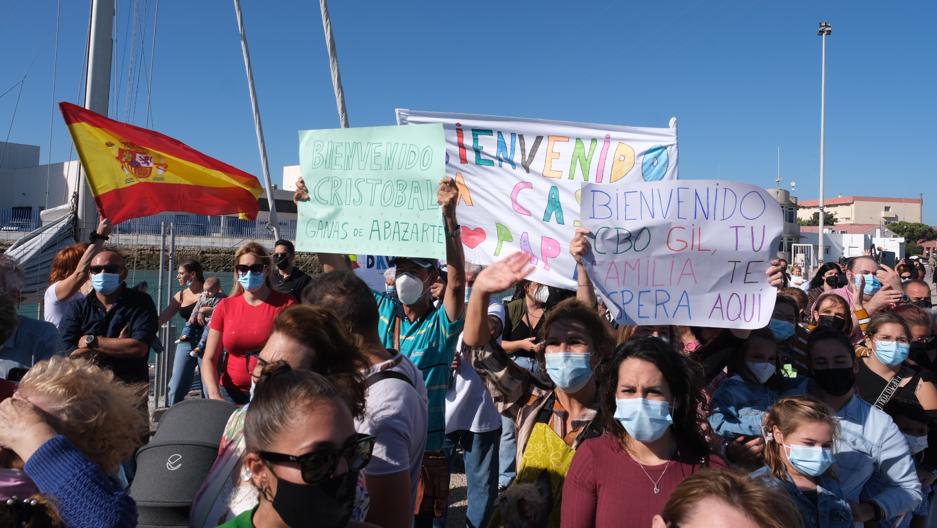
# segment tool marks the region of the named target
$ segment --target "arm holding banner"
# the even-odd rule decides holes
[[[449,320],[456,321],[462,318],[464,309],[465,266],[460,227],[456,215],[456,208],[459,198],[459,192],[454,180],[447,177],[440,182],[437,194],[437,199],[442,208],[446,234],[446,254],[448,279],[443,303]]]
[[[79,292],[82,286],[88,280],[88,273],[91,262],[94,257],[103,247],[105,239],[110,235],[112,228],[110,221],[106,218],[102,218],[97,227],[95,240],[88,247],[85,251],[76,267],[69,276],[55,284],[55,295],[58,302],[64,301]]]
[[[588,240],[587,236],[590,232],[586,229],[582,228],[577,228],[574,236],[570,244],[570,252],[575,259],[578,281],[576,295],[577,300],[591,307],[597,307],[597,301],[593,285],[584,263],[584,257],[591,253],[591,245]]]
[[[318,259],[323,268],[323,272],[328,272],[336,270],[347,270],[351,268],[345,255],[329,253],[315,253]],[[294,192],[293,201],[298,206],[299,202],[304,202],[310,199],[308,190],[302,177],[299,177],[296,182],[296,191]]]

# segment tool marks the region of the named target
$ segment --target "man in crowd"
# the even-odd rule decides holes
[[[356,432],[374,435],[376,439],[371,461],[364,471],[370,500],[367,522],[388,528],[406,528],[412,525],[414,507],[427,437],[427,391],[421,374],[410,360],[396,350],[388,350],[378,332],[379,316],[372,292],[364,281],[348,270],[324,273],[313,278],[302,299],[303,304],[317,305],[328,308],[360,339],[362,350],[370,365],[362,374],[367,386],[365,415],[356,422]]]
[[[0,349],[0,378],[9,379],[12,373],[18,379],[23,372],[37,362],[51,357],[61,351],[61,343],[58,331],[51,323],[17,315],[14,323],[10,328],[8,338],[3,340]],[[24,281],[24,272],[13,259],[4,255],[0,255],[0,295],[8,297],[15,305],[19,302]],[[14,369],[19,369],[19,371],[10,372]]]
[[[125,283],[127,272],[123,259],[117,252],[103,251],[95,256],[91,263],[90,271],[93,290],[73,304],[63,318],[60,327],[65,348],[74,357],[87,357],[93,359],[97,364],[114,372],[116,378],[126,383],[149,383],[147,356],[150,347],[154,341],[158,327],[158,316],[154,303],[148,295],[128,287]]]
[[[441,303],[435,307],[430,291],[431,285],[438,280],[439,271],[435,259],[413,258],[397,258],[396,263],[396,298],[374,291],[380,317],[378,332],[385,347],[399,351],[413,362],[422,372],[429,398],[429,421],[423,470],[425,482],[423,500],[417,507],[419,511],[416,526],[428,526],[435,516],[434,512],[443,512],[448,498],[449,470],[447,460],[442,450],[445,437],[445,400],[456,343],[464,322],[464,256],[456,214],[459,192],[453,180],[446,178],[440,182],[436,198],[442,207],[446,242],[447,280]],[[326,271],[349,268],[347,260],[341,255],[319,254],[320,261]],[[300,192],[296,199],[304,200]]]
[[[299,303],[303,290],[310,281],[310,276],[295,266],[295,247],[289,240],[281,239],[276,241],[272,258],[273,263],[276,269],[270,275],[273,289],[280,292],[289,294]]]
[[[910,302],[926,309],[930,309],[932,305],[931,291],[929,285],[924,281],[920,279],[915,279],[903,284],[904,294]]]
[[[846,271],[847,285],[843,288],[833,291],[845,298],[853,309],[857,306],[863,306],[868,313],[872,315],[897,303],[901,300],[902,290],[900,279],[897,273],[891,268],[885,265],[879,264],[869,256],[861,256],[848,261]],[[862,286],[861,299],[856,299],[852,291],[854,287],[859,287],[860,282]],[[861,277],[861,281],[857,281],[857,277]]]

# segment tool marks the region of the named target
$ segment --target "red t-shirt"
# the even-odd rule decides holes
[[[572,464],[565,478],[562,496],[562,528],[593,527],[597,528],[630,526],[639,527],[651,526],[653,516],[660,512],[676,487],[688,477],[703,468],[701,460],[687,461],[673,460],[670,465],[644,466],[645,473],[634,459],[623,450],[615,437],[607,434],[584,441],[576,451]],[[709,455],[709,467],[724,467],[725,463],[717,456]],[[654,485],[650,479],[659,480],[660,494],[653,493]]]
[[[248,304],[242,295],[222,299],[212,313],[210,328],[221,333],[221,344],[228,354],[224,371],[220,373],[220,383],[227,388],[234,388],[245,392],[250,390],[252,370],[256,362],[256,356],[249,355],[262,349],[272,332],[274,321],[281,311],[295,302],[289,294],[272,291],[261,304],[254,306]],[[219,351],[215,356],[216,369],[222,355]]]

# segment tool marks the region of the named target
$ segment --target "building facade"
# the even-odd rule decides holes
[[[923,214],[923,198],[906,198],[851,196],[841,196],[824,200],[824,209],[835,216],[837,224],[864,224],[885,225],[900,221],[916,223],[922,222]],[[798,220],[810,220],[819,210],[819,204],[818,200],[801,201],[797,213]]]
[[[770,188],[765,190],[776,199],[781,208],[783,221],[781,240],[777,249],[778,255],[790,261],[792,254],[792,245],[797,244],[800,240],[800,227],[797,221],[798,204],[796,197],[792,197],[789,191],[779,188]]]

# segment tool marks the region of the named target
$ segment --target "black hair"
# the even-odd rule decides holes
[[[349,331],[360,336],[368,333],[370,329],[377,328],[379,323],[379,315],[373,292],[367,284],[353,272],[349,270],[336,270],[312,276],[301,297],[304,304],[320,305],[332,311],[346,326]]]
[[[200,262],[196,260],[188,260],[179,265],[189,273],[195,273],[196,279],[200,282],[204,282],[205,278],[204,275],[203,268]]]
[[[283,246],[287,248],[288,252],[291,256],[295,254],[295,248],[292,242],[288,240],[284,239],[279,239],[274,243],[274,248],[277,246]]]
[[[822,288],[825,280],[824,275],[827,272],[835,269],[839,274],[842,271],[836,262],[826,262],[818,268],[817,272],[811,280],[809,288]]]
[[[807,350],[808,364],[810,363],[809,359],[810,355],[818,342],[825,341],[833,341],[838,343],[845,349],[851,352],[849,357],[853,358],[853,364],[855,361],[855,349],[852,343],[844,333],[836,329],[827,327],[819,327],[809,334],[807,342]]]
[[[617,347],[612,358],[601,364],[598,370],[600,409],[604,430],[617,438],[623,439],[627,434],[620,422],[614,417],[620,365],[626,360],[632,358],[649,362],[660,370],[674,397],[671,407],[673,433],[678,447],[678,456],[683,460],[699,462],[700,458],[708,456],[709,448],[701,427],[698,414],[705,401],[703,393],[703,368],[694,360],[675,351],[673,347],[654,337],[632,339]]]

